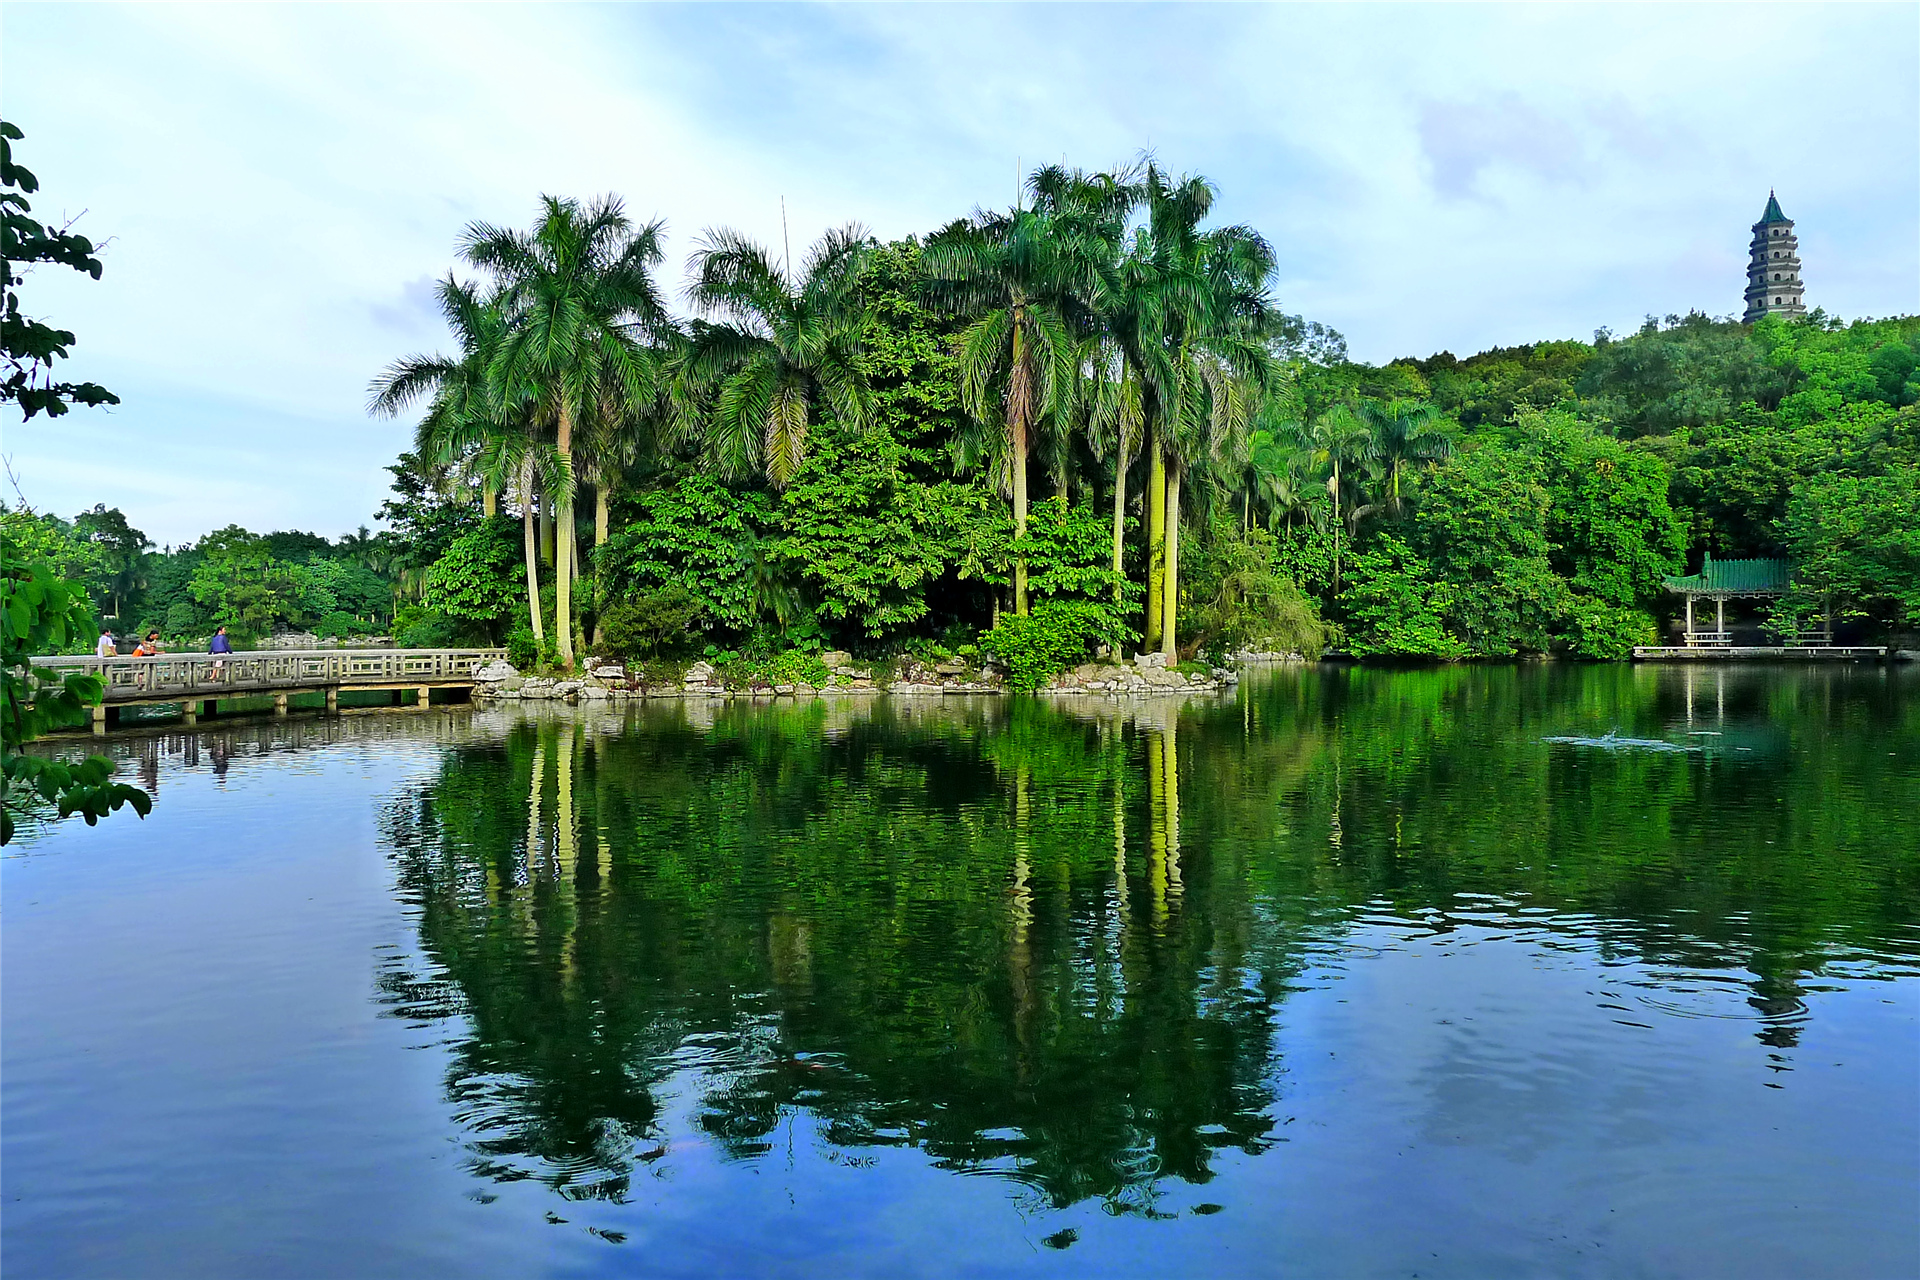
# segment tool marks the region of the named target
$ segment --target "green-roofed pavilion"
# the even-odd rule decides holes
[[[1725,620],[1725,601],[1743,598],[1763,599],[1784,596],[1792,589],[1792,564],[1785,559],[1765,558],[1715,560],[1708,551],[1697,574],[1665,578],[1665,588],[1686,598],[1686,644],[1691,647],[1724,647],[1732,644]],[[1694,604],[1697,597],[1715,601],[1716,626],[1710,631],[1695,629]],[[1789,644],[1831,644],[1830,617],[1822,630],[1796,633]]]
[[[1764,224],[1790,221],[1785,217],[1774,193],[1770,191],[1768,202],[1761,221]]]

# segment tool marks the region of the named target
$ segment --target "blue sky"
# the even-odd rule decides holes
[[[393,357],[445,344],[427,294],[467,220],[526,223],[539,193],[621,193],[635,215],[668,219],[673,284],[700,228],[727,223],[777,243],[784,195],[795,245],[850,219],[888,237],[927,230],[973,207],[1010,202],[1018,166],[1051,160],[1101,167],[1151,147],[1169,169],[1204,172],[1221,187],[1220,218],[1254,224],[1277,245],[1281,304],[1345,332],[1355,357],[1371,360],[1632,328],[1648,313],[1739,310],[1748,232],[1772,187],[1799,226],[1809,303],[1848,316],[1920,312],[1920,6],[986,6],[94,7],[7,4],[0,50],[0,109],[28,133],[19,155],[43,180],[36,210],[107,242],[103,282],[35,273],[24,305],[80,334],[72,371],[110,385],[122,406],[4,427],[4,450],[30,502],[65,515],[104,500],[165,544],[230,523],[338,534],[370,519],[411,428],[364,415],[366,382]]]

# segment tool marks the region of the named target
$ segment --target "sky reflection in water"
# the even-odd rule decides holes
[[[1551,667],[1278,672],[1217,703],[903,702],[367,715],[114,739],[161,794],[151,821],[37,833],[4,863],[4,1262],[10,1274],[665,1274],[1675,1274],[1886,1275],[1920,1266],[1916,957],[1920,955],[1920,705],[1911,676],[1868,667],[1773,671]],[[1608,735],[1702,745],[1698,753],[1598,751],[1542,739]]]

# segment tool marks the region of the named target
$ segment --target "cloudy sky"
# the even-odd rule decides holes
[[[120,393],[119,408],[2,425],[4,452],[32,504],[66,514],[105,500],[165,544],[231,523],[337,534],[370,519],[410,426],[364,415],[367,380],[395,356],[445,343],[427,292],[468,220],[526,223],[539,193],[622,194],[635,214],[668,220],[674,282],[699,229],[725,222],[777,243],[784,196],[795,244],[852,219],[887,237],[925,231],[975,206],[1010,203],[1019,166],[1051,160],[1101,167],[1151,148],[1170,169],[1205,173],[1221,188],[1220,217],[1258,226],[1278,247],[1282,305],[1342,330],[1356,358],[1373,360],[1631,328],[1649,313],[1739,311],[1748,233],[1772,187],[1800,231],[1808,302],[1849,317],[1920,311],[1920,6],[977,6],[102,7],[7,4],[0,53],[0,110],[28,134],[18,156],[43,180],[35,210],[107,242],[101,283],[42,270],[28,278],[24,306],[80,333],[71,369]]]

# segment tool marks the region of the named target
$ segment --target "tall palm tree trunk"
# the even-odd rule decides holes
[[[1336,456],[1333,461],[1331,483],[1334,519],[1333,524],[1334,541],[1333,556],[1333,589],[1336,597],[1339,591],[1341,582],[1341,538],[1342,520],[1340,499],[1341,495],[1341,471],[1339,458]]]
[[[544,646],[544,628],[538,588],[538,573],[539,551],[535,512],[535,498],[532,463],[530,459],[522,467],[520,483],[522,497],[523,543],[532,631],[537,645]]]
[[[573,507],[573,488],[571,460],[572,408],[563,398],[560,408],[556,444],[564,479],[556,506],[557,534],[562,541],[555,555],[556,611],[556,643],[561,664],[570,671],[575,665],[571,588],[576,546]]]
[[[1010,396],[1010,428],[1012,451],[1012,500],[1016,541],[1024,539],[1027,529],[1028,507],[1027,463],[1028,441],[1027,411],[1031,381],[1023,353],[1023,326],[1016,320],[1013,330],[1011,375],[1014,382]],[[1027,587],[1027,563],[1024,555],[1018,555],[1014,565],[1014,612],[1018,617],[1029,614]]]
[[[496,489],[490,484],[485,484],[482,492],[483,508],[483,516],[490,519],[497,513],[498,495]]]
[[[1127,484],[1128,459],[1126,455],[1124,427],[1116,451],[1113,515],[1112,570],[1116,578],[1114,593],[1116,605],[1123,599],[1123,584],[1119,579],[1123,573],[1124,557],[1124,531]]]
[[[1165,554],[1162,594],[1163,616],[1160,651],[1170,659],[1176,656],[1178,585],[1178,555],[1180,507],[1181,470],[1177,464],[1166,469]]]
[[[1160,648],[1163,610],[1162,597],[1164,559],[1166,472],[1156,433],[1149,431],[1145,443],[1150,459],[1149,483],[1146,497],[1148,550],[1147,565],[1147,612],[1144,645],[1150,651]]]
[[[603,482],[595,484],[595,519],[594,546],[596,551],[607,542],[610,531],[610,486]],[[594,607],[595,619],[591,642],[597,647],[601,637],[600,616],[604,608],[601,573],[596,562],[594,589]]]
[[[551,495],[545,495],[539,503],[538,530],[540,562],[551,567],[554,561],[554,531],[553,506]]]

